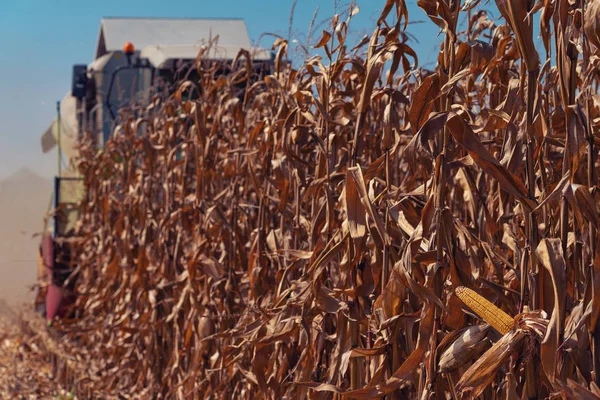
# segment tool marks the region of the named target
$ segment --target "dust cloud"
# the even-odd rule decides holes
[[[13,307],[25,303],[33,304],[35,293],[31,288],[35,284],[37,276],[37,250],[40,240],[39,234],[43,229],[43,218],[49,207],[52,193],[52,181],[41,177],[28,169],[22,169],[0,182],[0,300],[4,300],[7,304]]]

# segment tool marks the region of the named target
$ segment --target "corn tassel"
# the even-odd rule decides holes
[[[492,303],[471,289],[461,286],[460,286],[455,289],[456,296],[466,305],[470,308],[480,317],[501,334],[504,335],[508,333],[514,327],[514,319],[509,315],[497,307]]]

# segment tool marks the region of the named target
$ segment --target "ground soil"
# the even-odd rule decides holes
[[[35,313],[29,308],[13,309],[3,302],[0,314],[0,399],[66,399],[71,398],[67,389],[63,388],[57,377],[57,371],[47,344],[49,335],[43,318]]]

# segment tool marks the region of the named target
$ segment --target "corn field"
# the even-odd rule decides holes
[[[313,46],[322,53],[295,67],[287,62],[290,43],[281,37],[275,41],[275,73],[253,80],[251,55],[242,50],[225,76],[199,55],[195,67],[199,81],[183,80],[169,97],[157,97],[143,113],[122,109],[121,123],[103,149],[97,150],[90,140],[82,141],[77,165],[87,191],[71,246],[76,279],[76,318],[58,322],[64,352],[86,367],[76,368],[72,379],[82,393],[105,393],[106,398],[213,399],[233,398],[296,399],[435,399],[600,398],[600,281],[598,163],[599,130],[600,0],[495,1],[502,18],[493,20],[477,1],[419,0],[418,5],[442,32],[443,40],[434,70],[422,69],[406,32],[409,16],[405,0],[387,0],[370,38],[359,43],[346,43],[357,5],[334,17]],[[535,47],[534,16],[538,19],[543,46]]]

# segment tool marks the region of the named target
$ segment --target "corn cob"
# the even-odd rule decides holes
[[[455,289],[456,296],[466,305],[470,308],[480,317],[501,334],[504,335],[508,333],[514,327],[514,319],[509,315],[497,307],[492,303],[471,289],[461,286],[460,286]]]
[[[486,336],[490,325],[475,325],[464,329],[460,335],[445,349],[439,359],[438,368],[439,372],[444,373],[451,372],[466,364],[471,359],[478,356],[482,353],[488,342]]]

